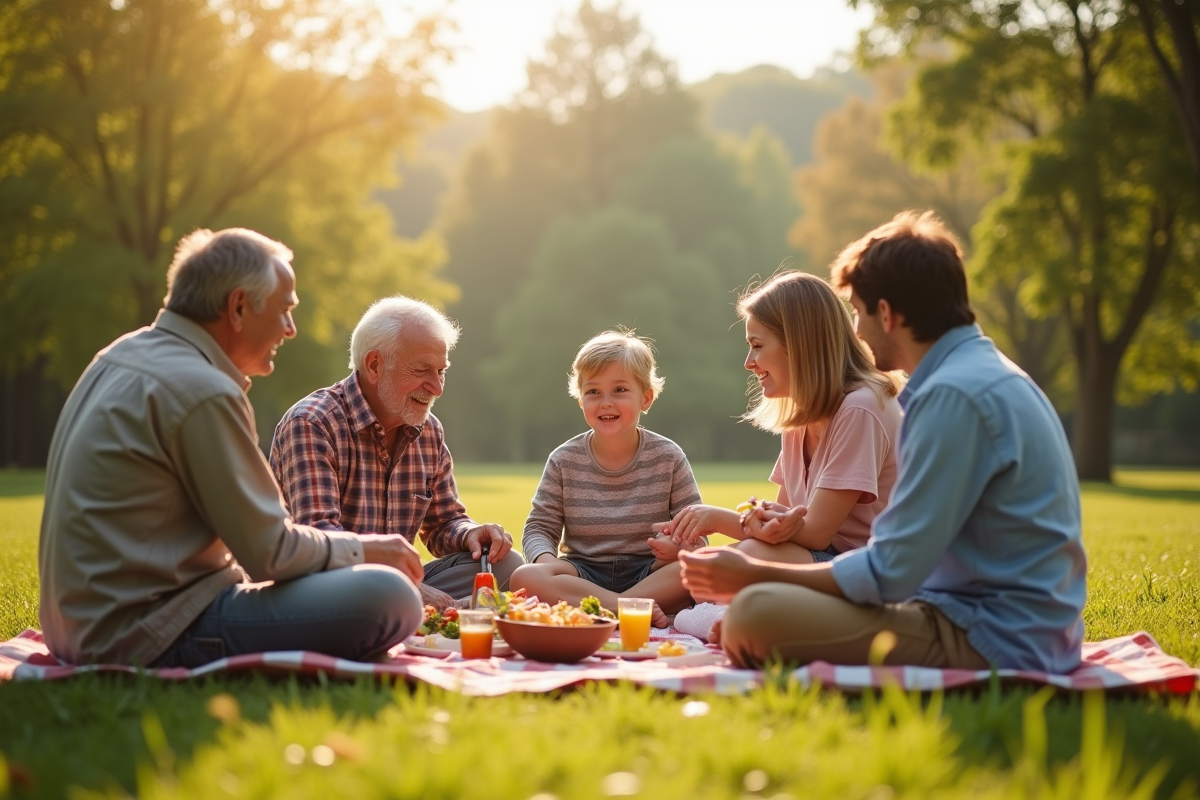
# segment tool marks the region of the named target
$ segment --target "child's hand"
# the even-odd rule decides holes
[[[651,526],[655,531],[664,534],[669,535],[676,544],[693,550],[702,537],[717,530],[710,516],[711,513],[722,511],[711,506],[697,504],[683,508],[669,523],[661,523]]]
[[[666,562],[676,561],[681,547],[673,541],[672,537],[664,533],[660,533],[655,536],[647,539],[647,543],[656,559]]]

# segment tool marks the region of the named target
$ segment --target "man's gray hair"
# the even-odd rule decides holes
[[[276,260],[289,265],[294,253],[284,245],[249,229],[231,228],[215,232],[205,229],[196,230],[181,239],[167,273],[167,294],[164,300],[165,308],[197,322],[211,322],[220,318],[231,292],[240,287],[245,290],[254,311],[261,312],[269,295],[277,288]]]
[[[460,332],[458,324],[427,303],[404,296],[393,296],[376,301],[363,315],[352,333],[350,345],[350,368],[357,371],[363,370],[367,353],[376,350],[389,360],[395,356],[402,331],[408,325],[440,333],[450,350],[456,345]]]

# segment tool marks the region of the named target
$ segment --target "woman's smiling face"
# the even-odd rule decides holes
[[[778,398],[790,396],[790,362],[782,339],[768,329],[752,316],[747,316],[745,320],[746,340],[749,347],[749,351],[744,363],[745,368],[755,374],[761,386],[764,398]]]

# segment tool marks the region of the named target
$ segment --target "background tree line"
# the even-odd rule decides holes
[[[1200,366],[1196,240],[1197,21],[1195,3],[875,1],[876,23],[862,36],[861,69],[801,80],[768,66],[684,88],[634,16],[619,5],[584,4],[557,23],[543,54],[529,63],[527,88],[510,106],[485,114],[459,114],[428,100],[428,66],[439,54],[435,20],[382,47],[369,8],[323,0],[209,2],[21,0],[0,13],[0,118],[0,366],[7,376],[0,406],[68,387],[96,348],[153,317],[171,244],[191,226],[250,225],[290,243],[297,252],[301,336],[280,351],[277,374],[252,389],[263,437],[295,398],[344,375],[347,331],[373,297],[402,291],[443,305],[465,328],[438,411],[459,460],[539,460],[584,424],[565,387],[573,350],[597,331],[623,324],[655,339],[668,387],[645,424],[679,441],[693,459],[770,459],[778,445],[735,419],[745,408],[742,334],[732,311],[738,290],[784,264],[821,273],[836,250],[904,207],[934,207],[964,241],[984,329],[1047,390],[1070,425],[1081,475],[1108,478],[1116,398],[1126,407],[1117,420],[1157,416],[1186,444]]]

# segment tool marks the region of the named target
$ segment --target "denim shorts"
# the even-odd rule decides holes
[[[561,557],[573,566],[580,577],[604,589],[617,593],[625,592],[643,580],[650,574],[655,558],[651,555],[620,555],[597,559],[588,559],[572,556]]]
[[[832,561],[840,553],[831,545],[823,550],[810,550],[814,563],[819,563]]]

